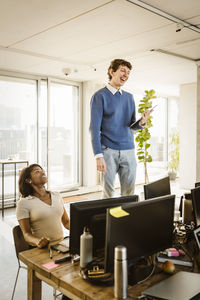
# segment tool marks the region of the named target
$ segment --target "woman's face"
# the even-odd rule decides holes
[[[42,185],[46,183],[47,182],[47,178],[45,173],[43,169],[38,166],[36,166],[32,169],[31,174],[31,183],[34,185]]]

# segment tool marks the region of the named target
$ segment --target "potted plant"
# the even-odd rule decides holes
[[[168,169],[168,174],[171,180],[175,180],[176,179],[179,163],[179,134],[176,132],[175,132],[170,135],[169,150],[170,148],[169,155],[169,160],[167,165]]]
[[[150,133],[149,128],[153,126],[152,121],[152,116],[150,116],[144,129],[139,130],[136,132],[136,136],[135,141],[137,142],[138,146],[137,151],[138,161],[144,163],[144,168],[145,184],[149,183],[147,168],[147,163],[148,163],[152,162],[152,158],[148,151],[148,150],[150,146],[149,139],[151,138],[151,134]],[[152,107],[152,101],[150,100],[157,98],[155,94],[155,92],[152,88],[152,90],[145,90],[145,95],[142,100],[140,100],[138,111],[141,115],[142,114],[147,110],[151,109]]]

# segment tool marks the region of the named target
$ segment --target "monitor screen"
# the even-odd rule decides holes
[[[194,234],[197,244],[199,250],[200,252],[200,227],[198,227],[198,228],[194,230]]]
[[[144,195],[145,199],[149,199],[162,196],[171,194],[170,183],[169,176],[163,178],[145,185],[144,186]]]
[[[172,246],[173,236],[173,223],[174,211],[175,195],[168,195],[132,204],[121,205],[121,214],[115,215],[115,211],[111,209],[107,209],[106,234],[105,263],[105,268],[106,272],[113,272],[114,248],[119,245],[126,246],[127,250],[128,263],[136,262],[143,257],[146,257]]]
[[[87,226],[90,232],[93,236],[94,253],[99,250],[104,250],[105,246],[105,239],[106,217],[106,209],[112,207],[118,206],[126,203],[130,203],[138,201],[138,195],[133,195],[131,196],[124,196],[116,198],[103,199],[99,200],[85,201],[70,203],[70,237],[69,248],[71,254],[80,254],[80,236],[83,232],[84,227]]]
[[[200,187],[197,187],[191,190],[192,198],[193,212],[195,225],[196,227],[200,226]]]

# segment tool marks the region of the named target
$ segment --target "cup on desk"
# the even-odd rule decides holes
[[[178,210],[179,211],[175,211],[174,214],[174,222],[179,222],[180,220],[180,211]]]

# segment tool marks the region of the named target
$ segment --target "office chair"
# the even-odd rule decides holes
[[[18,257],[18,254],[23,251],[30,249],[30,247],[26,241],[24,239],[23,234],[19,225],[18,225],[14,227],[12,231],[13,232],[13,236],[15,248],[16,255],[18,263],[18,268],[16,277],[14,286],[12,295],[11,300],[13,300],[15,291],[18,278],[20,269],[22,268],[27,270],[27,268],[26,266],[22,266]]]
[[[149,199],[162,196],[169,195],[171,194],[170,180],[169,176],[162,178],[150,183],[146,184],[143,186],[144,190],[144,196],[145,200],[148,199]]]
[[[11,300],[15,299],[14,298],[14,295],[18,278],[20,269],[22,268],[27,270],[27,268],[26,266],[22,266],[21,264],[18,256],[20,252],[27,250],[28,250],[32,247],[25,241],[23,234],[19,225],[18,225],[14,227],[12,231],[13,232],[13,236],[15,248],[16,255],[18,263],[18,268],[17,273],[13,290]],[[53,294],[54,300],[58,298],[56,297],[60,295],[60,292],[57,296],[56,289],[53,289]]]

